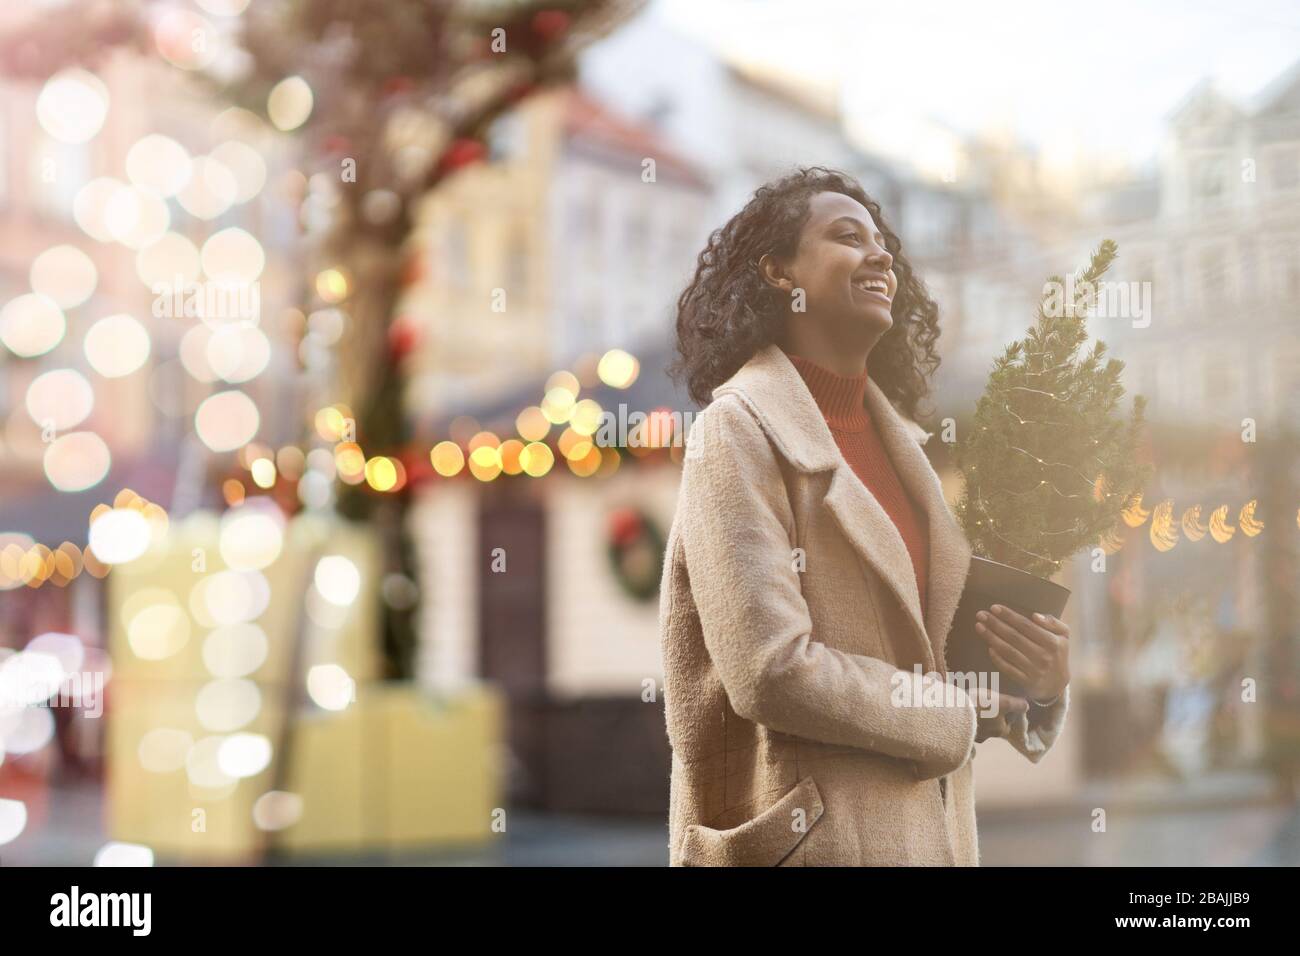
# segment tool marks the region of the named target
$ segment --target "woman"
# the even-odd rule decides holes
[[[936,366],[937,310],[874,203],[849,176],[813,166],[766,185],[709,242],[678,304],[676,377],[704,409],[688,435],[678,508],[670,533],[660,603],[667,728],[673,751],[669,853],[671,865],[833,865],[890,864],[979,865],[971,764],[977,742],[998,735],[1035,763],[1057,739],[1068,707],[1068,629],[1057,619],[1030,621],[1004,609],[991,608],[979,626],[1000,668],[1029,688],[1030,701],[999,695],[977,700],[945,678],[944,644],[966,576],[971,553],[920,445],[928,436],[913,420]]]

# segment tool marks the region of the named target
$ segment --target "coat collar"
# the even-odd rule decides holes
[[[833,472],[824,500],[857,553],[887,584],[905,609],[928,669],[937,670],[970,565],[971,548],[945,501],[939,481],[921,446],[930,434],[896,410],[874,380],[869,379],[864,401],[904,488],[925,512],[929,528],[929,603],[923,614],[910,556],[897,527],[845,461],[808,387],[784,351],[773,343],[760,350],[728,380],[713,390],[713,398],[733,393],[745,403],[783,456],[796,468],[806,473]]]

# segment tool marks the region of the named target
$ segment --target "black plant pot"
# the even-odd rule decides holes
[[[1029,618],[1035,612],[1060,618],[1071,592],[1062,586],[1012,567],[973,555],[969,572],[946,644],[945,658],[949,672],[991,673],[997,670],[990,657],[987,643],[976,630],[976,614],[982,610],[987,611],[995,604],[1000,604]],[[997,690],[1002,693],[1017,696],[1025,696],[1025,689],[1013,679],[999,672]]]

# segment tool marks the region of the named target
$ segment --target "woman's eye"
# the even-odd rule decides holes
[[[856,233],[845,233],[840,236],[841,239],[850,238],[855,240],[859,239]]]

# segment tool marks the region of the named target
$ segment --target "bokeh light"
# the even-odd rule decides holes
[[[256,377],[267,367],[271,356],[271,343],[263,331],[256,327],[229,325],[215,328],[208,338],[205,353],[207,365],[216,376],[225,381],[234,384],[242,383]]]
[[[280,555],[284,541],[284,519],[278,508],[257,501],[229,510],[222,516],[218,550],[228,567],[237,570],[261,570],[272,564]]]
[[[525,446],[520,455],[520,462],[523,472],[532,477],[541,477],[548,473],[554,464],[554,455],[549,446],[541,442],[534,442]]]
[[[269,93],[267,103],[267,112],[272,123],[279,129],[286,132],[294,130],[306,122],[312,111],[314,99],[311,89],[307,82],[300,76],[290,76],[276,84]]]
[[[195,586],[190,603],[191,613],[204,627],[218,627],[249,622],[261,616],[269,605],[271,594],[269,583],[261,572],[224,570],[210,575]]]
[[[293,825],[301,819],[303,810],[303,800],[301,795],[283,791],[269,791],[257,799],[253,807],[253,817],[255,825],[263,831],[278,831]]]
[[[108,200],[103,211],[104,223],[111,238],[136,251],[158,240],[167,232],[171,221],[170,212],[166,203],[156,192],[137,186],[124,186],[117,189]]]
[[[127,625],[126,630],[129,645],[136,656],[143,660],[163,660],[180,652],[188,643],[191,633],[191,620],[169,592],[162,592],[157,603],[148,604],[134,613]]]
[[[355,695],[355,684],[344,668],[336,664],[324,664],[311,667],[308,673],[306,682],[308,693],[313,702],[326,710],[337,711],[346,710]]]
[[[99,320],[86,331],[83,341],[84,350],[87,360],[93,369],[105,378],[116,378],[128,375],[139,369],[147,360],[152,349],[149,334],[142,324],[130,315],[116,314]]]
[[[262,772],[270,763],[272,755],[271,741],[264,734],[238,733],[229,736],[221,744],[218,751],[218,763],[223,771],[233,777],[240,778],[252,777]]]
[[[526,441],[533,442],[540,441],[545,438],[551,427],[551,423],[539,406],[529,406],[520,412],[516,419],[516,428],[520,436]]]
[[[100,561],[110,565],[127,563],[141,556],[148,548],[151,537],[149,523],[140,511],[130,508],[112,508],[94,518],[90,524],[89,548]]]
[[[93,261],[82,250],[70,245],[59,245],[46,250],[34,259],[29,274],[32,290],[47,297],[62,309],[72,308],[83,303],[94,293],[98,279],[98,273]]]
[[[553,424],[563,424],[568,421],[574,407],[575,401],[574,393],[565,387],[558,386],[548,390],[540,406],[541,410],[547,421]]]
[[[177,200],[183,209],[191,215],[204,220],[211,220],[225,213],[234,202],[239,190],[235,175],[223,164],[212,157],[198,157],[193,160],[191,177],[177,195]]]
[[[259,669],[267,659],[269,644],[266,634],[257,624],[247,622],[218,628],[209,633],[203,644],[202,653],[205,666],[214,677],[245,677]]]
[[[261,457],[252,462],[249,469],[254,484],[263,489],[269,489],[274,486],[277,475],[274,461],[267,457]]]
[[[267,174],[266,164],[261,155],[248,144],[235,140],[223,142],[208,154],[227,169],[233,177],[236,186],[232,201],[239,204],[255,198],[265,185]]]
[[[173,7],[166,10],[158,19],[154,28],[154,38],[156,47],[163,58],[176,67],[187,70],[201,70],[212,64],[219,54],[222,45],[219,34],[211,22],[193,11]]]
[[[459,445],[451,441],[441,441],[430,452],[431,463],[436,472],[443,477],[450,477],[456,475],[463,469],[465,461],[464,455]]]
[[[331,268],[322,271],[317,275],[315,284],[317,293],[323,301],[332,304],[340,302],[348,296],[350,284],[345,273],[338,269]]]
[[[94,486],[104,479],[111,465],[111,456],[108,446],[97,434],[87,431],[67,433],[56,438],[49,445],[44,455],[43,464],[45,475],[54,488],[63,492],[78,492]]]
[[[90,384],[82,374],[74,369],[60,368],[39,375],[32,381],[27,390],[25,404],[28,413],[34,423],[43,429],[49,427],[59,433],[77,426],[89,416],[94,406],[94,393]]]
[[[360,591],[361,579],[359,570],[351,560],[341,555],[329,555],[321,558],[314,571],[314,585],[324,599],[339,607],[347,607],[354,603]]]
[[[231,390],[212,395],[201,404],[195,414],[195,431],[204,445],[215,452],[232,451],[252,441],[260,426],[260,414],[254,402],[243,391]]]
[[[376,456],[367,461],[365,468],[366,480],[370,487],[377,491],[384,492],[393,490],[397,484],[397,471],[393,461],[385,456]]]
[[[206,683],[198,692],[195,703],[195,710],[200,725],[210,731],[226,733],[240,729],[256,718],[262,706],[261,692],[256,684],[243,678],[219,678]]]
[[[152,729],[142,736],[137,749],[137,756],[142,767],[148,771],[155,773],[171,773],[184,768],[186,756],[194,744],[193,736],[184,730],[160,727]]]
[[[37,99],[36,114],[41,127],[53,138],[66,144],[81,144],[93,138],[102,128],[109,108],[109,95],[107,87],[98,77],[82,69],[72,68],[60,71],[46,81]]]
[[[602,382],[611,387],[625,389],[634,383],[639,373],[639,362],[629,353],[621,349],[611,349],[602,356],[596,369]]]
[[[480,481],[490,481],[496,478],[502,471],[502,464],[499,449],[490,445],[480,445],[471,452],[468,462],[468,467],[471,474]]]
[[[581,435],[588,436],[595,434],[601,423],[602,409],[598,402],[589,398],[578,401],[574,407],[569,420],[569,427],[575,432]]]
[[[188,329],[181,339],[179,350],[180,361],[186,372],[197,381],[205,384],[216,381],[219,377],[208,361],[207,348],[214,334],[213,329],[203,324],[198,324]]]
[[[134,184],[149,190],[162,197],[173,197],[189,181],[192,171],[190,156],[183,146],[171,138],[158,134],[149,134],[137,141],[128,151],[125,162],[128,179]]]
[[[110,177],[101,177],[92,180],[81,188],[74,199],[73,212],[76,223],[86,234],[100,242],[111,242],[115,238],[109,228],[107,216],[110,203],[121,189],[127,188],[125,184]]]
[[[200,258],[198,250],[190,240],[181,234],[172,231],[166,233],[155,241],[141,248],[136,254],[136,272],[140,280],[152,290],[159,285],[187,284],[197,281],[200,275]]]
[[[19,837],[26,827],[28,817],[25,804],[20,801],[0,797],[0,847],[10,843]]]
[[[243,283],[253,282],[260,276],[265,264],[265,254],[259,241],[245,230],[237,227],[231,227],[215,233],[204,242],[200,255],[203,270],[209,278],[220,281]]]
[[[153,850],[146,846],[138,844],[118,842],[109,842],[97,851],[93,860],[93,867],[151,867],[155,864]]]
[[[37,292],[19,296],[9,301],[0,312],[0,341],[14,354],[21,357],[32,357],[43,354],[54,348],[62,339],[67,326],[64,314],[54,300]]]

